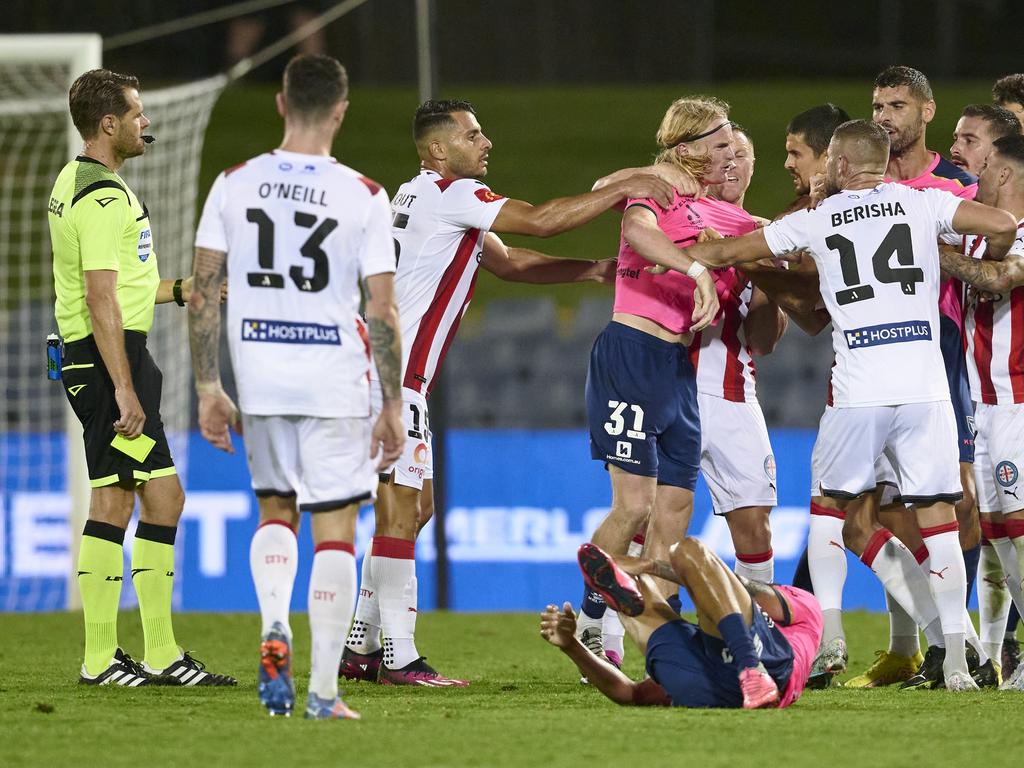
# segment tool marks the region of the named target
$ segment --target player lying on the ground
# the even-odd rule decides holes
[[[578,555],[587,585],[602,595],[609,606],[618,611],[629,634],[645,654],[648,677],[638,683],[592,653],[575,638],[575,616],[568,602],[561,610],[550,604],[541,616],[541,636],[563,651],[599,691],[618,704],[730,708],[788,707],[801,695],[822,632],[821,612],[812,595],[794,587],[769,585],[737,577],[719,558],[697,539],[687,536],[669,548],[670,562],[624,557],[614,560],[594,544],[583,544]],[[697,609],[697,624],[684,620],[664,601],[652,577],[684,585]]]

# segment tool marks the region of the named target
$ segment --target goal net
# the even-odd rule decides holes
[[[71,82],[85,70],[100,66],[100,39],[94,35],[0,35],[0,380],[4,389],[0,420],[0,611],[61,609],[78,605],[73,559],[87,510],[89,492],[79,428],[59,384],[45,379],[45,336],[55,330],[52,261],[46,212],[50,188],[63,165],[80,151],[81,141],[70,122],[66,97]],[[162,278],[190,274],[201,149],[209,115],[228,78],[218,77],[159,90],[140,89],[144,107],[157,140],[143,156],[127,162],[120,174],[152,212],[155,249]],[[172,304],[158,307],[148,347],[164,373],[162,416],[183,483],[187,467],[187,444],[191,407],[190,365],[186,312]],[[135,597],[126,579],[122,600],[129,604]]]

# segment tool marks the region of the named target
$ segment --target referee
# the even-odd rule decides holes
[[[84,141],[82,154],[62,168],[47,206],[53,252],[57,323],[64,342],[62,378],[68,400],[83,426],[86,456],[92,491],[78,559],[78,578],[85,616],[85,655],[80,677],[81,684],[138,686],[152,684],[235,685],[234,678],[205,672],[202,665],[178,647],[173,634],[171,611],[175,535],[184,500],[159,413],[162,375],[145,347],[156,303],[176,302],[184,307],[191,281],[160,280],[149,211],[116,173],[126,159],[144,154],[146,126],[136,78],[97,68],[82,75],[72,85],[69,98],[72,119]],[[117,612],[124,570],[123,541],[138,493],[141,511],[133,548],[131,574],[138,597],[145,639],[144,661],[136,662],[117,646]]]

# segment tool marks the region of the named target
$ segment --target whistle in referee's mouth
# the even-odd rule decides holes
[[[146,134],[141,136],[141,139],[147,144],[153,144],[156,140],[155,136]]]

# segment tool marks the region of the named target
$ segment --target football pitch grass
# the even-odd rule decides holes
[[[474,681],[468,689],[391,688],[359,682],[343,685],[347,702],[363,714],[362,721],[322,722],[291,718],[269,718],[258,703],[255,689],[259,619],[253,614],[180,614],[176,619],[177,638],[212,670],[237,676],[241,684],[234,689],[84,687],[76,683],[82,630],[80,614],[0,615],[4,641],[0,653],[0,764],[7,766],[99,765],[162,766],[350,765],[355,766],[591,766],[827,766],[1020,766],[1020,726],[1024,700],[1020,694],[992,691],[954,695],[944,691],[851,690],[808,691],[791,710],[741,711],[618,707],[579,682],[574,668],[560,652],[539,639],[537,615],[422,613],[417,630],[417,643],[439,670]],[[884,615],[851,612],[846,623],[852,654],[851,675],[864,668],[887,636]],[[298,703],[305,700],[309,653],[306,616],[294,615]],[[142,640],[136,613],[121,616],[121,643],[130,654],[141,656]],[[639,653],[627,649],[626,670],[635,677],[641,673]]]

